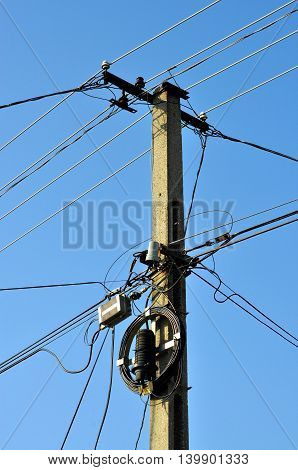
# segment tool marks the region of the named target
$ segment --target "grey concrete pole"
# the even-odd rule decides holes
[[[154,92],[154,104],[152,114],[152,145],[153,151],[152,174],[152,239],[166,245],[184,236],[183,180],[182,145],[180,99],[185,97],[185,92],[179,88],[169,83],[165,83]],[[151,396],[150,403],[150,449],[189,449],[188,427],[187,350],[185,346],[182,359],[182,375],[179,387],[167,400],[161,400]],[[166,295],[158,295],[158,291],[154,292],[153,299],[156,305],[172,305],[186,327],[186,300],[185,281],[177,270],[171,269],[166,280],[162,274],[154,280],[156,284],[162,281],[161,286],[166,289],[172,286]],[[165,320],[158,320],[153,325],[156,335],[156,346],[172,338],[169,326]],[[158,361],[157,365],[160,372],[167,362],[170,352],[163,352]],[[163,390],[162,396],[169,394],[175,383],[175,377]],[[179,242],[173,246],[180,250],[184,248],[184,242]]]

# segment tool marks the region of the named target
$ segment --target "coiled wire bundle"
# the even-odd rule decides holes
[[[133,376],[132,370],[130,366],[130,362],[129,355],[133,341],[138,332],[145,323],[147,324],[149,320],[154,320],[159,316],[168,320],[174,342],[169,360],[166,366],[160,371],[160,375],[152,380],[153,390],[153,395],[156,395],[173,376],[177,370],[177,365],[180,360],[185,342],[185,331],[182,323],[179,317],[172,310],[165,306],[163,307],[154,307],[139,316],[133,321],[124,334],[120,346],[118,363],[121,377],[129,389],[135,393],[140,393],[140,382],[136,380]],[[182,368],[179,366],[178,371]]]

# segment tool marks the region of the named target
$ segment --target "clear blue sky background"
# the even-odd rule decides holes
[[[210,289],[193,276],[188,279],[188,296],[190,412],[190,441],[192,449],[291,449],[298,447],[297,372],[297,350],[231,304],[216,305]],[[151,1],[147,6],[133,0],[126,5],[122,2],[73,1],[67,0],[46,2],[0,1],[1,103],[54,90],[76,86],[98,70],[103,59],[112,59],[205,5],[207,1]],[[60,446],[88,373],[77,376],[68,375],[57,369],[55,359],[45,354],[40,354],[0,376],[1,414],[0,445],[8,449],[56,449]],[[289,161],[242,146],[222,141],[213,141],[209,144],[197,196],[211,209],[233,203],[232,213],[236,218],[294,198],[297,194],[297,168]],[[216,255],[217,270],[226,282],[253,301],[276,321],[297,333],[297,227],[291,225]],[[113,249],[89,248],[86,243],[78,250],[62,250],[62,220],[59,216],[1,254],[0,286],[8,286],[103,279],[108,266],[123,250],[121,243]],[[137,75],[150,76],[280,5],[282,0],[258,1],[223,0],[215,7],[114,66],[111,71],[133,81]],[[295,154],[297,76],[294,72],[238,100],[228,109],[224,107],[209,114],[209,121],[228,134]],[[29,292],[1,293],[0,356],[3,360],[69,319],[99,299],[104,292],[97,287],[91,286]],[[3,246],[110,172],[104,158],[114,170],[149,146],[151,138],[150,117],[1,223],[0,241]],[[102,109],[106,103],[83,96],[75,96],[2,152],[0,181],[3,185],[13,176]],[[294,65],[297,57],[297,42],[293,37],[269,50],[262,58],[258,56],[191,91],[191,102],[199,112],[225,99]],[[115,178],[83,200],[84,216],[87,220],[87,202],[115,201],[119,206],[118,218],[107,212],[104,223],[94,216],[96,236],[111,235],[111,223],[118,226],[119,234],[128,230],[133,244],[135,233],[122,222],[122,204],[126,201],[150,201],[150,159],[148,155],[120,175],[118,183]],[[92,140],[85,138],[0,201],[1,214],[85,155],[103,142],[135,118],[123,112],[90,133]],[[111,404],[99,449],[130,449],[134,447],[143,409],[142,401],[126,389],[116,369]],[[66,447],[73,449],[92,448],[105,402],[108,382],[109,348],[107,344]],[[235,47],[179,78],[180,87],[184,87],[296,28],[298,18],[293,15],[281,29],[281,23]],[[5,142],[58,100],[54,98],[1,111],[1,144]],[[198,137],[184,129],[185,198],[189,201],[198,161]],[[88,351],[80,334],[64,359],[67,368],[79,368],[86,360]],[[56,353],[63,354],[78,335],[77,330],[52,345]],[[196,217],[190,231],[210,228],[217,222],[213,214],[210,218]],[[138,222],[143,229],[139,239],[150,237],[150,215],[148,208]],[[125,278],[128,264],[121,270],[125,259],[114,268],[110,278]],[[148,449],[148,415],[139,448]],[[295,209],[290,206],[268,214],[269,218]],[[117,328],[117,350],[122,333],[126,324]],[[144,106],[138,106],[138,117],[148,109]],[[244,222],[242,228],[267,217]]]

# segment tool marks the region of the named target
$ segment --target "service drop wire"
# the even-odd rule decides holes
[[[298,346],[298,345],[293,342],[266,323],[256,316],[254,314],[237,302],[232,298],[219,289],[213,284],[209,281],[194,271],[191,272],[194,274],[203,281],[215,290],[224,296],[228,300],[236,305],[255,319],[273,332],[292,345],[297,348]]]
[[[23,358],[24,355],[27,355],[36,350],[54,341],[78,326],[83,323],[92,319],[91,314],[94,318],[94,314],[97,310],[97,307],[106,300],[110,298],[110,292],[108,292],[102,299],[95,304],[88,308],[70,320],[61,325],[49,333],[4,361],[0,365],[0,374],[6,370],[12,367],[18,363],[17,361]],[[131,283],[136,283],[143,274],[143,273],[134,277],[131,281]],[[126,292],[123,288],[118,288],[117,292],[121,293]]]
[[[112,388],[113,380],[114,359],[115,337],[115,327],[113,327],[112,330],[112,338],[111,349],[110,370],[110,378],[108,392],[107,398],[105,406],[104,411],[97,436],[95,443],[94,450],[96,450],[98,445],[99,441],[103,428],[106,418],[110,402]]]
[[[207,142],[207,136],[203,136],[202,147],[202,151],[198,169],[192,193],[191,201],[186,219],[184,231],[184,236],[186,236],[189,221],[191,214],[192,209],[196,191],[198,182],[202,167],[205,155],[205,153]]]
[[[108,329],[105,335],[93,365],[84,388],[77,405],[68,428],[62,444],[60,448],[60,450],[64,450],[63,449],[67,440],[72,427],[75,420],[78,412],[82,403],[84,397],[87,390],[92,377],[97,364],[102,351],[106,340],[110,330]]]

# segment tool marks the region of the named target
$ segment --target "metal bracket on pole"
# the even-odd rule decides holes
[[[147,91],[140,86],[138,80],[136,84],[134,85],[123,79],[105,70],[103,74],[105,84],[112,84],[124,92],[131,95],[136,97],[143,101],[147,102],[149,104],[153,104],[153,94]],[[184,111],[181,111],[181,120],[187,124],[193,127],[198,129],[202,132],[206,132],[209,128],[209,125],[204,121]],[[187,100],[189,96],[188,92],[176,86],[169,82],[164,81],[159,88],[157,88],[156,92],[160,91],[160,92],[169,90],[168,91],[180,98]],[[133,108],[125,107],[120,103],[121,99],[119,100],[112,100],[110,101],[122,108],[130,112],[137,112]]]

